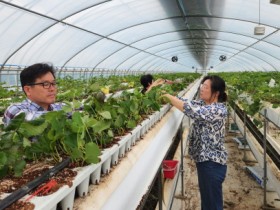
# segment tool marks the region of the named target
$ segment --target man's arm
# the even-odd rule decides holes
[[[3,119],[2,120],[5,126],[7,126],[13,118],[17,116],[19,114],[23,112],[18,105],[10,105],[6,110],[4,113]]]

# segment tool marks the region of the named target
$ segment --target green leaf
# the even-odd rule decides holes
[[[137,124],[136,121],[132,120],[129,120],[127,123],[127,128],[132,128],[136,127]]]
[[[150,100],[146,98],[145,100],[144,98],[142,102],[144,106],[149,106],[153,104],[154,103]]]
[[[80,108],[82,105],[83,104],[79,101],[75,100],[73,102],[73,108],[76,109]]]
[[[11,139],[13,138],[14,132],[7,132],[1,135],[1,141],[8,141],[12,142]]]
[[[56,140],[55,137],[55,130],[54,129],[50,129],[47,133],[47,138],[50,140]]]
[[[87,127],[92,127],[90,126],[98,122],[96,119],[92,118],[91,118],[87,115],[86,115],[82,118],[83,124]]]
[[[83,159],[83,155],[82,151],[77,148],[72,148],[71,154],[70,155],[73,160]]]
[[[62,110],[67,113],[69,113],[73,111],[71,105],[68,103],[62,107]]]
[[[4,129],[5,131],[16,130],[20,127],[21,123],[24,122],[25,118],[25,113],[21,113],[18,115],[10,121],[9,125]]]
[[[61,97],[59,98],[64,97],[71,94],[71,90],[68,90],[61,92],[57,94],[57,97]]]
[[[31,145],[31,143],[29,139],[25,138],[23,138],[23,147],[25,148],[26,147],[30,147]]]
[[[132,100],[130,106],[130,111],[133,113],[138,112],[139,108],[138,102],[137,104],[134,100]]]
[[[78,136],[77,140],[78,148],[84,148],[85,142],[85,140],[81,137],[83,136]]]
[[[116,108],[115,110],[115,106],[114,108],[110,103],[108,107],[106,107],[106,111],[107,110],[110,112],[112,119],[118,118],[116,117],[120,114],[118,114]]]
[[[111,115],[109,111],[105,111],[101,112],[98,112],[100,116],[101,115],[104,119],[112,119]]]
[[[67,133],[65,136],[64,141],[63,143],[69,148],[74,149],[72,148],[77,148],[78,146],[77,138],[77,134],[73,133],[69,132],[71,133]]]
[[[40,117],[35,119],[27,122],[30,122],[28,123],[34,126],[38,126],[43,124],[44,122],[45,124],[45,119],[44,119]]]
[[[4,152],[0,152],[0,169],[1,169],[6,165],[7,161],[7,157],[5,153]]]
[[[50,141],[44,138],[42,138],[37,141],[38,142],[33,142],[30,147],[28,147],[27,146],[26,151],[29,155],[34,153],[39,155],[41,155],[39,156],[44,155],[44,156],[50,154],[52,151]]]
[[[77,133],[82,132],[84,129],[84,127],[81,115],[79,112],[74,112],[74,114],[72,116],[72,123],[70,124],[71,126],[72,131],[76,132]]]
[[[96,123],[91,126],[94,130],[95,133],[101,133],[102,131],[107,129],[110,128],[111,123],[107,121],[97,121],[97,123]]]
[[[26,164],[27,163],[23,160],[19,160],[19,162],[18,160],[14,166],[14,172],[16,177],[18,177],[22,176],[23,170],[25,168]]]
[[[90,88],[92,91],[96,91],[100,89],[100,84],[94,83],[91,85],[90,84]]]
[[[85,161],[88,163],[97,163],[99,162],[99,158],[98,157],[100,154],[100,150],[98,146],[94,143],[92,142],[90,142],[85,145]]]
[[[21,142],[21,139],[18,133],[16,132],[14,132],[12,136],[12,139],[10,139],[14,142],[13,143]]]
[[[46,122],[42,124],[37,126],[27,121],[26,121],[22,123],[18,131],[23,135],[28,138],[29,137],[40,135],[42,134],[47,127],[48,125],[48,123]]]
[[[45,119],[52,124],[54,120],[61,119],[62,119],[62,117],[66,118],[65,114],[66,113],[62,110],[58,111],[55,111],[47,112],[44,116]]]
[[[117,113],[124,114],[125,114],[125,112],[124,108],[120,107],[118,107],[117,111],[119,112]]]
[[[108,130],[108,136],[110,137],[114,137],[114,134],[112,130]]]
[[[119,115],[115,120],[114,122],[114,126],[117,128],[119,128],[123,126],[125,121],[123,115]]]
[[[5,165],[3,168],[0,168],[0,178],[1,178],[5,177],[8,173],[8,168],[9,170],[8,166]]]

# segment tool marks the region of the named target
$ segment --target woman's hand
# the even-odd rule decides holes
[[[165,79],[165,83],[168,84],[174,84],[174,82],[170,80]]]
[[[161,85],[165,83],[165,80],[161,78],[159,79],[156,80],[156,81],[152,83],[152,86],[156,86]]]
[[[165,80],[160,78],[161,79],[158,79],[150,85],[147,89],[146,93],[150,91],[152,88],[157,86],[160,85],[164,84]]]
[[[170,103],[177,108],[182,111],[184,111],[183,106],[184,104],[185,103],[176,97],[169,94],[163,94],[162,97],[164,98]]]
[[[169,99],[169,98],[171,95],[165,92],[165,91],[161,92],[163,93],[162,97]]]

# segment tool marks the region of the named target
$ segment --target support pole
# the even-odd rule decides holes
[[[234,123],[236,123],[236,106],[235,102],[233,106],[234,114]]]
[[[162,184],[163,186],[162,180],[163,182],[162,173],[162,166],[160,166],[160,170],[158,172],[158,196],[159,210],[162,210],[162,205],[163,199],[162,194],[163,188]]]
[[[227,121],[226,134],[227,135],[229,131],[230,127],[230,116],[228,113],[227,117]],[[227,107],[229,108],[229,106]],[[228,110],[229,110],[230,109],[228,109]]]
[[[246,133],[246,113],[244,111],[244,139],[246,142],[246,136],[247,138]]]
[[[267,144],[266,139],[267,123],[267,109],[264,109],[264,131],[263,140],[264,146],[263,144],[264,152],[263,158],[264,164],[263,162],[264,166],[264,170],[263,168],[264,172],[263,182],[264,188],[264,207],[268,206],[267,205],[267,200],[266,196],[267,188],[267,165],[266,156]]]
[[[244,147],[244,149],[243,152],[244,150],[243,155],[243,161],[246,162],[248,161],[248,159],[246,151],[246,144],[247,140],[246,131],[246,123],[247,125],[246,120],[246,114],[244,111],[244,119],[243,117],[244,125],[244,136],[243,134],[244,142],[243,140],[244,146],[243,144]]]
[[[180,166],[181,178],[181,195],[184,196],[184,160],[183,162],[184,158],[184,154],[183,141],[182,135],[183,137],[183,120],[182,120],[179,132],[181,147],[181,162]]]

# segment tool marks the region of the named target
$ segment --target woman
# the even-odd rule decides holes
[[[142,75],[140,79],[140,83],[142,84],[143,88],[140,92],[144,94],[150,91],[153,87],[167,83],[165,84],[173,84],[173,81],[168,80],[164,79],[157,79],[154,83],[153,79],[154,80],[152,75],[150,74],[145,74],[147,75]]]
[[[225,125],[227,114],[227,109],[224,103],[227,99],[227,96],[225,92],[225,84],[224,80],[217,76],[207,76],[202,79],[200,90],[200,100],[189,100],[172,96],[168,94],[163,95],[170,100],[170,103],[194,120],[193,127],[189,135],[190,142],[189,143],[189,153],[191,157],[196,163],[201,200],[201,210],[222,210],[223,208],[222,184],[225,178],[227,168],[226,164],[227,158],[227,152],[224,145],[225,131]]]

